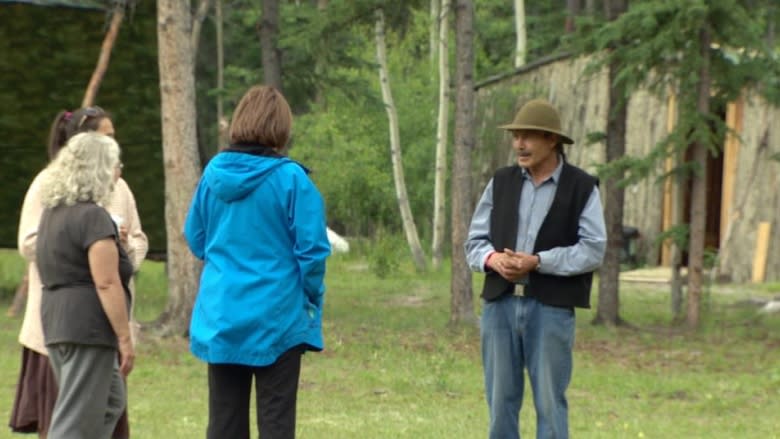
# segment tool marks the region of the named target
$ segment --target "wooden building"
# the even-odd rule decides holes
[[[718,274],[737,282],[780,281],[780,198],[780,109],[772,106],[748,90],[737,101],[729,103],[720,111],[727,124],[737,135],[728,135],[722,145],[721,153],[708,159],[708,185],[706,246],[711,255],[718,254]],[[597,165],[605,160],[604,142],[587,144],[588,133],[606,131],[608,104],[608,79],[605,72],[592,76],[584,75],[587,59],[560,55],[529,64],[509,74],[491,78],[477,85],[477,143],[474,156],[476,197],[496,168],[512,162],[511,136],[496,126],[512,120],[515,113],[526,101],[539,97],[548,99],[559,109],[564,127],[577,143],[566,147],[567,160],[595,174]],[[675,159],[669,158],[659,164],[654,175],[626,188],[624,223],[638,228],[641,234],[640,259],[647,265],[669,265],[671,261],[670,245],[657,243],[659,235],[679,221],[687,222],[690,199],[687,184],[664,176],[668,170],[676,167]],[[668,134],[677,120],[676,96],[672,93],[661,98],[639,90],[630,98],[626,139],[626,155],[644,157]]]

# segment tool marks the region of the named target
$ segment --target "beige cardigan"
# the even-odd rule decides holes
[[[18,248],[20,253],[28,262],[28,271],[29,287],[25,313],[18,340],[22,345],[43,355],[47,355],[42,329],[40,310],[42,291],[42,286],[35,261],[35,254],[38,225],[43,209],[40,191],[40,186],[43,180],[44,170],[37,175],[26,193],[22,208],[18,234]],[[148,251],[148,240],[142,229],[136,206],[135,199],[126,182],[121,178],[117,181],[109,205],[105,207],[111,215],[121,217],[128,230],[128,242],[126,250],[135,270],[138,270]],[[131,293],[134,297],[134,289],[131,282]]]

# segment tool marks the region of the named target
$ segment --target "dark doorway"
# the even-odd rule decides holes
[[[705,238],[705,252],[716,252],[720,247],[720,235],[723,177],[723,144],[726,140],[722,138],[717,155],[709,154],[706,165],[707,204]],[[690,224],[690,219],[692,180],[688,179],[685,192],[685,205],[683,215],[684,224]],[[726,113],[725,105],[718,105],[714,101],[711,105],[717,105],[716,112],[721,119],[725,121]],[[687,249],[683,254],[683,264],[687,266]],[[685,161],[691,161],[690,149],[686,152]]]

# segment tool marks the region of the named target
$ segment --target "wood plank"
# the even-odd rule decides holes
[[[771,222],[760,222],[757,232],[752,274],[752,282],[757,283],[761,283],[765,281],[766,267],[771,229]]]
[[[726,120],[727,127],[732,130],[727,133],[725,142],[723,155],[724,161],[722,175],[721,212],[720,217],[720,242],[722,243],[727,238],[726,234],[730,223],[734,220],[733,216],[739,213],[733,211],[734,205],[734,195],[740,145],[739,135],[742,133],[742,119],[744,104],[743,100],[741,97],[727,105]]]

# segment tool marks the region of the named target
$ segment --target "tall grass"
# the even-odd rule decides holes
[[[486,438],[487,409],[484,400],[477,328],[448,328],[449,299],[448,270],[417,275],[407,262],[398,263],[390,273],[373,273],[372,264],[381,259],[360,254],[332,256],[328,267],[325,321],[326,351],[304,356],[298,407],[298,438]],[[752,289],[738,284],[713,287],[708,298],[702,330],[694,335],[669,328],[668,295],[663,288],[624,284],[621,288],[621,314],[638,329],[613,329],[591,325],[592,310],[578,311],[574,377],[569,393],[571,435],[577,438],[780,438],[780,316],[757,317],[755,310],[731,305],[749,296],[776,294],[771,285]],[[207,417],[206,367],[189,354],[185,339],[151,339],[146,337],[139,344],[138,362],[129,382],[131,427],[134,438],[203,438]],[[20,348],[15,339],[22,319],[5,317],[0,318],[0,417],[8,419],[18,373]],[[146,261],[138,278],[137,314],[141,320],[152,320],[166,303],[164,265]],[[20,277],[21,263],[13,252],[0,251],[0,291],[11,291]],[[521,419],[523,437],[535,437],[533,402],[527,394]],[[1,428],[0,438],[16,437]],[[0,304],[7,306],[11,299],[6,293]]]

